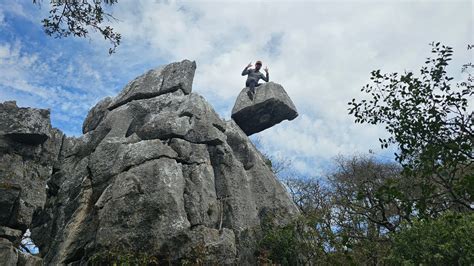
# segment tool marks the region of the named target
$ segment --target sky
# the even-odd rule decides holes
[[[461,79],[461,65],[472,60],[473,53],[466,50],[468,44],[473,43],[473,2],[452,0],[436,1],[359,0],[305,1],[248,1],[153,1],[121,0],[109,10],[117,20],[109,24],[122,35],[122,42],[114,55],[108,55],[109,43],[95,32],[88,38],[53,39],[44,34],[40,20],[48,16],[49,1],[45,0],[39,5],[33,5],[32,1],[0,0],[0,101],[15,100],[19,106],[51,109],[52,124],[70,136],[80,136],[83,121],[89,109],[104,97],[117,95],[127,82],[150,69],[165,64],[185,59],[196,60],[197,66],[192,92],[203,95],[223,119],[229,119],[235,99],[244,85],[245,78],[239,74],[248,63],[262,60],[264,66],[268,66],[271,80],[283,86],[298,109],[299,117],[292,121],[285,121],[252,137],[265,153],[279,160],[290,160],[295,173],[307,176],[320,176],[330,168],[334,157],[340,155],[348,156],[373,152],[379,160],[393,160],[393,149],[381,150],[378,138],[388,136],[383,126],[355,124],[347,109],[350,99],[365,97],[359,90],[370,81],[370,71],[377,69],[387,72],[417,71],[431,53],[429,43],[438,41],[454,48],[454,58],[447,71],[457,80]]]

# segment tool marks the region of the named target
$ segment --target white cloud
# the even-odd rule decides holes
[[[45,98],[48,96],[48,91],[40,87],[37,87],[27,82],[24,74],[33,69],[35,65],[41,66],[37,61],[37,55],[24,56],[20,52],[21,43],[17,42],[12,44],[0,44],[0,71],[2,74],[0,77],[0,83],[3,86],[13,88]]]
[[[198,68],[195,80],[195,90],[218,102],[224,101],[228,104],[219,111],[228,118],[234,100],[244,83],[244,78],[240,76],[241,69],[250,61],[261,59],[270,66],[271,79],[284,85],[300,112],[300,117],[295,121],[283,123],[261,133],[264,148],[274,153],[282,152],[300,160],[298,164],[300,169],[312,169],[310,164],[320,160],[326,160],[340,153],[366,152],[379,147],[377,139],[385,134],[384,128],[355,125],[347,110],[347,102],[354,97],[360,97],[359,89],[368,82],[370,71],[379,68],[385,71],[417,70],[429,53],[428,42],[441,41],[461,51],[472,38],[472,5],[471,1],[419,2],[393,1],[381,3],[377,1],[335,1],[331,2],[313,1],[296,2],[282,1],[274,2],[262,1],[255,3],[203,1],[158,3],[149,1],[138,4],[134,2],[122,2],[114,12],[124,21],[117,28],[125,38],[134,40],[127,46],[146,46],[153,56],[178,60],[184,58],[197,59]],[[280,36],[276,47],[278,54],[267,48],[276,34]],[[454,62],[458,66],[466,58]]]
[[[113,9],[114,16],[121,20],[112,26],[124,37],[116,55],[106,57],[107,42],[95,35],[88,45],[90,52],[62,56],[62,70],[52,68],[50,63],[48,73],[62,88],[69,84],[79,92],[70,94],[63,104],[64,110],[72,108],[73,98],[81,94],[87,107],[102,96],[115,94],[131,78],[158,64],[187,58],[196,60],[198,66],[193,90],[204,95],[216,108],[223,117],[229,118],[234,99],[243,87],[245,78],[239,75],[242,69],[249,61],[260,59],[269,65],[271,79],[283,85],[299,110],[300,117],[293,121],[283,123],[260,133],[264,148],[275,154],[284,154],[293,158],[298,169],[305,172],[318,167],[335,155],[362,152],[379,147],[377,139],[385,134],[384,128],[354,124],[347,111],[347,101],[361,96],[359,89],[369,81],[370,70],[396,71],[417,70],[429,53],[428,42],[440,41],[455,48],[452,71],[458,73],[461,64],[469,59],[465,47],[473,38],[472,1],[367,1],[260,1],[256,2],[192,1],[120,1]],[[21,53],[18,59],[25,66],[29,62]],[[49,93],[64,92],[43,87]],[[31,64],[42,65],[36,61]],[[43,84],[31,82],[27,84]]]
[[[28,106],[53,109],[52,114],[53,122],[64,123],[75,123],[74,128],[74,132],[69,129],[65,129],[70,133],[76,135],[82,124],[82,119],[90,107],[99,99],[97,89],[101,92],[102,81],[97,69],[93,69],[88,63],[80,60],[80,58],[69,63],[78,69],[65,76],[61,75],[60,71],[62,65],[58,57],[26,51],[27,50],[21,42],[17,41],[13,43],[0,43],[0,88],[0,101],[9,100],[16,100],[20,106]]]

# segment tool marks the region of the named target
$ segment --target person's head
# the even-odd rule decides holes
[[[259,60],[257,61],[256,61],[255,65],[255,69],[258,70],[261,68],[262,64],[263,63]]]

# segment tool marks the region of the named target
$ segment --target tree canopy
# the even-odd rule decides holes
[[[474,140],[474,113],[468,107],[469,101],[474,94],[472,79],[470,73],[465,81],[453,85],[453,77],[448,75],[446,69],[453,54],[453,48],[433,42],[432,47],[433,58],[428,58],[417,76],[414,72],[382,74],[380,70],[372,71],[371,83],[363,87],[362,91],[370,95],[369,99],[358,100],[354,99],[349,103],[350,107],[349,113],[354,115],[356,123],[383,124],[391,136],[386,139],[379,139],[383,149],[393,144],[397,146],[396,160],[401,164],[406,175],[421,177],[425,180],[423,190],[427,193],[425,199],[433,197],[442,197],[447,207],[463,208],[472,209],[471,204],[474,200],[474,178],[472,169]],[[420,201],[418,207],[420,211],[430,211],[425,202]]]
[[[473,88],[471,71],[473,67],[470,63],[464,65],[462,70],[465,80],[454,84],[454,78],[447,74],[447,66],[453,55],[453,48],[433,42],[432,47],[433,58],[428,58],[418,73],[412,72],[384,74],[379,70],[371,71],[371,82],[361,89],[369,97],[350,101],[349,113],[355,117],[355,122],[384,125],[390,136],[386,139],[379,139],[382,147],[396,146],[395,162],[383,162],[372,156],[341,156],[335,159],[335,169],[322,180],[291,176],[283,178],[295,204],[301,209],[301,216],[292,223],[276,229],[272,225],[265,231],[261,246],[260,262],[265,263],[279,263],[285,265],[347,265],[472,265],[474,239],[471,234],[474,224],[473,205],[474,183],[473,158],[474,136],[472,104]]]
[[[105,11],[106,7],[116,4],[118,0],[59,0],[50,0],[50,6],[49,17],[42,20],[43,27],[46,34],[53,37],[58,38],[73,36],[87,38],[91,31],[99,32],[104,38],[110,42],[112,46],[109,50],[109,54],[115,53],[116,48],[120,45],[121,35],[115,32],[113,28],[109,25],[105,25],[105,22],[110,22],[116,19],[109,13]],[[33,4],[41,4],[43,0],[33,0]]]

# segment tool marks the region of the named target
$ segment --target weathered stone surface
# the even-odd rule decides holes
[[[50,110],[29,108],[18,108],[15,101],[8,101],[0,104],[0,135],[8,137],[17,142],[35,145],[45,142],[49,135],[51,130],[50,117]]]
[[[90,131],[95,129],[102,120],[105,117],[109,110],[107,109],[111,102],[112,102],[112,98],[110,97],[106,97],[97,103],[89,112],[85,120],[84,119],[82,130],[84,134],[85,134]]]
[[[292,120],[298,116],[298,114],[295,106],[281,85],[272,82],[268,82],[256,88],[256,93],[253,100],[249,97],[249,88],[244,88],[238,96],[232,111],[232,118],[248,136],[257,133],[273,126],[285,120]]]
[[[174,91],[179,90],[186,94],[191,93],[192,87],[192,83],[196,66],[195,62],[192,62],[188,60],[182,60],[184,61],[174,63],[151,70],[127,84],[127,85],[118,96],[113,99],[108,108],[111,110],[130,101],[138,99],[150,98],[162,94]]]
[[[217,197],[224,203],[225,213],[223,220],[223,226],[234,230],[237,248],[239,252],[239,261],[253,262],[258,242],[258,229],[263,219],[269,216],[273,218],[275,223],[285,224],[299,212],[289,197],[288,193],[275,176],[267,164],[263,156],[249,140],[245,133],[232,120],[226,122],[226,134],[228,142],[220,146],[212,147],[210,151],[211,159],[214,168]]]
[[[47,178],[51,175],[51,166],[44,166],[33,160],[25,160],[25,158],[17,154],[4,154],[0,156],[0,189],[1,193],[0,198],[0,208],[5,211],[5,216],[8,216],[9,220],[1,219],[1,224],[11,227],[26,230],[27,226],[31,223],[32,216],[35,209],[42,207],[46,199],[45,187]]]
[[[143,125],[135,131],[139,137],[143,139],[158,139],[181,138],[193,143],[222,143],[226,140],[223,131],[223,123],[213,109],[202,97],[195,94],[188,95],[179,95],[170,101],[166,98],[157,97],[146,101],[141,102],[142,106],[159,106],[168,104],[169,107],[156,113],[151,113],[145,116]]]
[[[15,151],[9,140],[0,141],[0,150],[8,151],[3,155],[0,170],[13,177],[4,180],[18,186],[20,194],[10,190],[9,198],[16,199],[17,205],[4,207],[0,198],[0,207],[18,216],[16,210],[26,209],[24,217],[33,217],[32,236],[46,265],[70,264],[85,265],[105,252],[114,252],[128,254],[147,254],[172,263],[196,263],[200,261],[210,264],[227,265],[254,264],[262,221],[269,214],[283,224],[289,221],[298,211],[285,190],[265,162],[264,158],[234,121],[223,121],[203,98],[191,92],[195,63],[186,60],[153,70],[129,83],[115,99],[99,102],[90,112],[84,124],[84,135],[77,137],[66,137],[58,132],[49,132],[50,138],[37,150],[28,152],[36,156],[30,163],[23,162],[22,167],[40,173],[35,176],[3,169],[8,165],[21,164],[21,145]],[[35,189],[28,188],[30,192],[22,195],[27,185],[13,180],[27,180]],[[27,203],[31,208],[21,208],[22,201]],[[30,226],[29,221],[23,221],[22,226]],[[48,158],[52,159],[50,163],[44,162]],[[32,162],[42,162],[39,166]],[[60,144],[52,145],[53,140]],[[19,165],[12,169],[21,169]]]
[[[2,183],[0,186],[0,224],[4,225],[8,225],[12,224],[11,220],[14,215],[15,208],[18,206],[20,197],[21,187],[17,185],[6,183]]]
[[[39,257],[19,251],[12,242],[5,238],[0,238],[0,266],[43,266],[43,260]],[[1,231],[5,229],[0,229]]]
[[[163,83],[160,92],[165,93],[171,92],[177,89],[181,89],[185,94],[190,94],[192,90],[192,84],[196,67],[196,63],[188,60],[182,60],[184,61],[172,63],[165,66],[163,72]]]
[[[8,240],[3,238],[0,238],[0,265],[10,266],[13,265],[17,265],[18,259],[18,252],[19,251],[14,248],[12,243]]]
[[[14,102],[6,102],[0,105],[0,225],[23,232],[30,226],[33,214],[38,209],[42,208],[46,199],[46,183],[52,172],[55,164],[58,160],[59,151],[61,147],[63,135],[60,131],[51,128],[48,110],[29,108],[18,108]],[[3,235],[11,240],[16,237]]]
[[[235,245],[236,239],[233,231],[226,228],[219,230],[203,226],[198,226],[192,230],[190,236],[192,245],[186,252],[187,254],[191,254],[191,258],[187,259],[188,262],[192,264],[197,264],[196,257],[201,257],[200,260],[205,265],[234,265],[237,254],[237,249]],[[203,254],[198,254],[203,251],[207,252]]]
[[[17,265],[20,266],[43,266],[43,261],[40,257],[33,255],[25,253],[19,252],[18,255],[18,261]]]
[[[0,238],[4,238],[7,239],[12,242],[17,243],[21,240],[22,235],[22,231],[3,226],[0,226]]]
[[[0,154],[0,224],[19,229],[26,230],[30,224],[34,211],[39,208],[42,208],[46,198],[46,183],[53,170],[53,165],[56,155],[51,151],[46,151],[47,146],[39,147],[38,155],[34,151],[30,151],[25,154],[12,152]],[[41,153],[49,153],[52,157],[45,156]],[[31,155],[36,155],[33,159]]]

